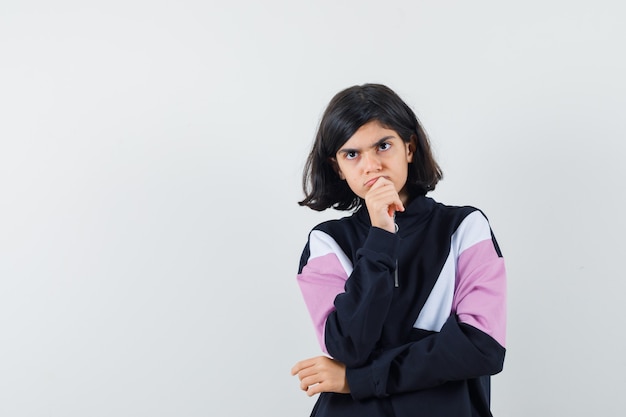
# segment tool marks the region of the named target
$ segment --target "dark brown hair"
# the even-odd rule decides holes
[[[366,84],[350,87],[336,94],[329,103],[322,117],[313,146],[305,164],[302,184],[305,197],[299,204],[320,211],[331,207],[341,211],[360,207],[363,202],[361,198],[354,194],[346,182],[339,177],[331,160],[343,144],[363,125],[372,121],[378,121],[383,127],[396,131],[404,142],[414,140],[415,150],[413,161],[409,165],[406,189],[410,197],[421,195],[433,190],[442,176],[442,171],[433,156],[427,135],[414,113],[394,91],[382,84]]]

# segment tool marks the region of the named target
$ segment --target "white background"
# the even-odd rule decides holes
[[[429,133],[446,178],[432,196],[447,204],[472,204],[486,211],[506,258],[509,280],[508,349],[504,372],[493,378],[493,409],[495,416],[625,416],[626,346],[624,335],[624,205],[626,102],[625,15],[621,1],[277,1],[76,1],[38,2],[3,0],[0,6],[0,415],[4,417],[41,416],[308,416],[315,400],[302,394],[289,369],[297,360],[320,354],[295,278],[299,257],[311,226],[342,213],[330,211],[319,213],[298,206],[301,171],[321,113],[332,96],[342,88],[367,82],[386,83],[411,105]]]

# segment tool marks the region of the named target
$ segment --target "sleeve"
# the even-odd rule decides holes
[[[393,295],[393,275],[399,240],[395,234],[376,228],[371,228],[363,246],[356,253],[356,258],[353,266],[334,240],[328,234],[315,229],[310,235],[308,245],[308,256],[303,255],[302,266],[298,275],[298,281],[306,304],[314,324],[322,350],[335,359],[351,367],[362,366],[368,361],[380,337]]]
[[[501,253],[485,217],[478,211],[462,223],[452,240],[451,250],[456,258],[455,285],[451,313],[440,330],[420,340],[386,350],[362,367],[348,367],[346,375],[352,395],[356,400],[372,397],[380,397],[434,387],[448,381],[461,380],[496,374],[502,370],[505,355],[506,287],[506,274]]]

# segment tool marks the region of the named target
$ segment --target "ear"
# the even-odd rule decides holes
[[[409,142],[405,143],[407,155],[407,162],[409,163],[413,162],[413,158],[416,150],[416,139],[417,139],[415,135],[412,135]]]
[[[333,168],[333,170],[337,173],[341,180],[345,180],[345,177],[341,171],[337,162],[336,158],[332,157],[329,158],[330,163]]]

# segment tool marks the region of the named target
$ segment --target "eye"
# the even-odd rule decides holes
[[[347,151],[345,154],[345,158],[349,160],[354,159],[358,156],[358,152],[354,151]]]
[[[388,150],[391,146],[391,143],[387,142],[384,142],[380,144],[378,148],[379,148],[380,151],[384,151]]]

